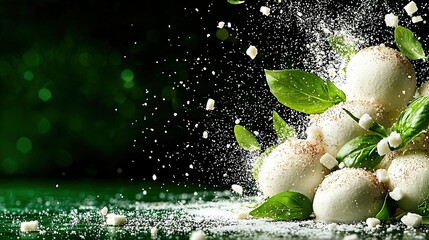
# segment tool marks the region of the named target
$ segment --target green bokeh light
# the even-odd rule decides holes
[[[85,52],[79,55],[79,62],[82,66],[86,67],[89,67],[92,63],[92,56],[88,53]]]
[[[224,41],[224,40],[228,39],[229,35],[229,31],[224,28],[220,28],[222,29],[218,29],[216,33],[216,37],[220,40]]]
[[[18,168],[18,165],[16,161],[12,159],[8,158],[4,159],[3,160],[1,163],[1,166],[2,170],[6,173],[11,174],[15,173]]]
[[[126,82],[132,82],[134,79],[134,73],[133,71],[129,69],[126,69],[122,71],[121,76],[122,80]]]
[[[42,88],[41,90],[40,88],[38,95],[41,100],[46,102],[47,101],[51,99],[52,95],[50,90],[46,88]]]
[[[16,147],[18,151],[24,154],[27,154],[30,150],[31,152],[32,147],[32,143],[30,139],[26,137],[20,137],[16,143]]]
[[[41,61],[41,57],[35,50],[31,50],[26,52],[25,52],[23,56],[23,60],[26,65],[34,67],[39,66],[39,65]]]
[[[32,71],[25,71],[23,75],[24,79],[28,81],[29,81],[33,80],[34,76]]]
[[[51,124],[49,120],[45,118],[40,118],[37,124],[37,125],[39,132],[43,134],[49,132],[50,128],[51,128]]]

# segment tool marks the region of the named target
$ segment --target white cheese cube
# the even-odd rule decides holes
[[[252,59],[254,59],[258,53],[258,51],[256,47],[252,45],[251,44],[247,50],[246,49],[246,54]]]
[[[396,27],[398,25],[399,21],[399,20],[398,16],[397,16],[392,13],[390,13],[385,15],[385,20],[386,26],[391,27]]]
[[[202,135],[203,138],[206,139],[208,138],[208,131],[204,131]]]
[[[395,188],[390,192],[389,191],[389,195],[393,200],[398,201],[402,199],[404,195],[401,189],[397,187]]]
[[[367,223],[368,227],[373,228],[378,227],[376,226],[380,225],[381,221],[379,219],[375,218],[369,218],[366,221],[366,225]]]
[[[40,223],[37,220],[26,222],[21,222],[20,227],[20,231],[23,232],[31,232],[38,231],[39,224]]]
[[[248,219],[249,217],[249,212],[247,211],[240,211],[237,215],[237,219],[240,220]]]
[[[420,15],[418,16],[412,17],[412,23],[417,23],[423,21],[423,19]]]
[[[384,183],[388,182],[389,180],[389,178],[388,173],[386,169],[377,169],[375,172],[375,174],[379,182]]]
[[[388,140],[388,142],[390,146],[395,148],[399,146],[400,144],[401,146],[402,140],[402,139],[399,133],[395,132],[393,132],[389,135]]]
[[[155,238],[157,236],[158,232],[158,231],[157,227],[152,227],[150,231],[151,235],[151,237]]]
[[[415,2],[413,1],[412,1],[408,3],[404,8],[408,15],[410,16],[414,14],[418,9],[418,8]]]
[[[270,15],[270,11],[271,9],[269,7],[263,6],[260,8],[260,11],[263,15],[268,16]]]
[[[192,240],[205,240],[206,238],[206,237],[205,233],[201,230],[195,230],[197,231],[193,231],[191,234],[189,239]]]
[[[224,28],[225,24],[225,22],[221,21],[220,21],[217,26],[217,28],[221,29]]]
[[[372,117],[368,114],[367,113],[363,114],[359,120],[359,126],[366,130],[368,130],[374,125],[374,121]]]
[[[101,212],[102,216],[106,216],[108,212],[108,208],[107,207],[103,207],[100,212]]]
[[[386,155],[386,154],[391,152],[391,151],[388,144],[388,140],[385,138],[381,140],[380,141],[377,145],[377,151],[380,156],[382,156]]]
[[[231,187],[232,190],[236,193],[240,195],[244,194],[243,193],[243,189],[242,186],[236,184],[232,184]]]
[[[420,225],[422,221],[422,216],[419,215],[414,213],[407,213],[407,215],[406,215],[401,218],[401,222],[410,227],[414,228],[420,226]]]
[[[338,165],[338,161],[332,155],[328,153],[325,153],[320,159],[320,163],[330,170],[331,170]]]
[[[126,221],[126,217],[123,215],[119,215],[112,213],[110,213],[106,215],[106,224],[112,226],[119,226],[124,225]]]
[[[206,110],[210,111],[213,110],[214,110],[215,106],[215,100],[211,98],[210,97],[207,101],[206,106]]]

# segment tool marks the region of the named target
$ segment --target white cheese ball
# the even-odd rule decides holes
[[[344,223],[348,223],[362,221],[370,217],[374,217],[379,211],[383,204],[385,196],[385,188],[383,184],[378,181],[375,175],[362,169],[354,168],[346,168],[330,173],[322,182],[316,192],[313,203],[313,209],[317,221]]]
[[[398,202],[398,206],[405,211],[411,211],[416,210],[418,206],[424,201],[429,194],[429,154],[422,152],[414,152],[396,156],[392,161],[388,169],[389,179],[388,186],[389,190],[400,189],[403,195],[401,199]]]
[[[380,123],[383,123],[384,113],[383,109],[379,106],[362,101],[355,101],[351,102],[347,102],[336,105],[328,109],[324,113],[310,116],[310,126],[314,126],[320,128],[322,142],[326,145],[326,152],[335,157],[340,148],[346,143],[356,137],[361,135],[370,134],[371,132],[364,129],[349,116],[343,109],[344,108],[351,112],[355,116],[359,118],[363,115],[366,114],[370,115],[374,120]]]
[[[265,158],[260,170],[258,182],[261,190],[265,196],[270,197],[281,192],[288,191],[298,192],[306,196],[311,200],[314,196],[317,187],[322,181],[326,174],[330,171],[320,163],[320,159],[324,152],[323,147],[319,144],[311,143],[305,140],[291,139],[279,145]]]
[[[369,101],[373,100],[381,105],[388,111],[403,107],[412,99],[416,88],[416,74],[410,62],[398,51],[394,49],[381,45],[363,49],[353,56],[348,64],[346,74],[346,92],[348,100],[365,100]]]

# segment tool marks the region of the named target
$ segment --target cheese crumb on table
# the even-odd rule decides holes
[[[206,106],[206,110],[210,111],[213,110],[214,110],[215,106],[215,100],[211,98],[210,97],[207,101]]]
[[[225,22],[221,21],[220,21],[217,26],[217,28],[221,28],[220,29],[224,28],[225,24]]]
[[[419,215],[414,213],[407,213],[407,215],[406,215],[401,218],[401,222],[410,227],[414,228],[420,226],[420,225],[422,221],[422,216]]]
[[[101,212],[102,216],[106,216],[108,212],[108,208],[107,207],[103,207],[100,212]]]
[[[126,217],[123,215],[119,215],[112,213],[106,215],[106,224],[112,226],[119,226],[124,225],[126,221]]]
[[[408,15],[410,16],[414,14],[418,9],[418,8],[415,2],[413,1],[412,1],[408,3],[404,8]]]
[[[375,218],[368,218],[366,221],[367,226],[371,228],[374,228],[380,225],[381,221],[379,219]]]
[[[423,20],[423,18],[419,15],[420,16],[416,16],[412,17],[412,23],[416,23],[424,21]]]
[[[386,154],[391,152],[391,151],[388,144],[388,140],[385,138],[381,140],[380,141],[377,145],[377,151],[380,156],[382,156],[386,155]]]
[[[192,240],[205,240],[206,238],[206,237],[205,233],[201,230],[195,230],[197,231],[193,231],[191,234],[189,239]]]
[[[330,170],[331,170],[335,167],[338,166],[338,162],[335,158],[335,157],[328,153],[325,153],[320,159],[320,163]]]
[[[359,120],[359,126],[366,130],[368,130],[374,125],[374,121],[372,117],[368,114],[367,113],[363,114]]]
[[[236,193],[240,195],[244,194],[243,193],[243,189],[242,186],[241,186],[237,184],[232,184],[231,187],[232,190]]]
[[[393,200],[398,201],[402,199],[403,197],[403,193],[401,189],[397,187],[395,188],[390,192],[389,191],[389,195]]]
[[[394,148],[399,147],[397,146],[401,145],[402,141],[403,141],[399,133],[395,132],[392,132],[387,139],[390,146]]]
[[[270,11],[271,9],[269,7],[263,6],[260,8],[260,11],[263,15],[268,16],[270,15]]]
[[[398,16],[397,16],[392,13],[390,13],[385,15],[385,20],[386,26],[391,27],[396,27],[398,25],[399,21],[399,20]]]
[[[386,169],[377,169],[375,172],[375,174],[379,182],[384,183],[388,182],[389,180],[389,178],[388,173]]]
[[[38,231],[39,224],[40,223],[37,220],[26,222],[21,222],[20,227],[20,231],[23,232],[31,232]]]
[[[208,138],[208,131],[204,131],[202,135],[203,138],[206,139]]]
[[[256,47],[252,45],[251,44],[247,50],[246,49],[246,54],[252,59],[254,59],[258,53],[258,51]]]

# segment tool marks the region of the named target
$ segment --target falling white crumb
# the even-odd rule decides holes
[[[366,221],[367,226],[371,228],[375,228],[381,224],[381,221],[379,219],[375,218],[368,218]]]
[[[338,162],[335,158],[335,157],[328,153],[325,153],[320,159],[320,163],[330,170],[331,170],[335,167],[338,166]]]
[[[271,9],[269,7],[263,6],[260,8],[260,12],[264,15],[267,16],[271,15],[270,14]]]
[[[397,187],[395,188],[390,192],[389,191],[389,195],[393,200],[398,201],[402,199],[404,195],[401,189]]]
[[[363,114],[359,120],[359,126],[366,130],[368,130],[374,125],[374,121],[372,117],[368,114],[367,113]]]
[[[208,138],[208,131],[204,131],[202,135],[203,138],[206,139]]]
[[[158,233],[158,228],[154,226],[154,227],[151,228],[150,231],[152,237],[156,237]]]
[[[193,231],[190,236],[189,240],[205,240],[206,238],[206,237],[205,233],[201,230],[195,230],[197,231]]]
[[[398,16],[397,16],[392,13],[390,13],[385,15],[385,20],[386,26],[390,27],[394,27],[398,26],[399,20]]]
[[[106,224],[112,226],[119,226],[124,225],[126,221],[126,217],[123,215],[119,215],[112,213],[110,213],[106,215]]]
[[[215,106],[215,100],[211,98],[210,97],[207,101],[206,106],[206,110],[210,111],[214,110]]]
[[[416,16],[412,17],[412,23],[416,23],[424,21],[423,20],[423,18],[419,15],[420,16]]]
[[[232,184],[231,187],[232,190],[236,193],[240,195],[244,194],[243,193],[243,189],[242,186],[241,186],[237,184]]]
[[[108,208],[107,207],[103,207],[100,212],[101,212],[102,216],[106,216],[108,212]]]
[[[33,220],[35,221],[21,222],[20,227],[20,231],[23,232],[31,232],[38,231],[39,223],[37,220]]]
[[[377,151],[380,156],[382,156],[386,155],[386,154],[391,152],[390,148],[389,147],[387,138],[385,138],[381,140],[380,141],[377,145]]]
[[[390,146],[394,148],[395,148],[401,145],[402,141],[403,141],[399,133],[395,132],[392,132],[387,139]]]
[[[389,180],[389,178],[388,173],[386,169],[377,169],[375,172],[375,174],[379,182],[384,183],[388,182]]]
[[[217,28],[221,29],[224,28],[225,24],[225,22],[223,21],[219,21],[221,22],[218,22]]]
[[[420,226],[420,225],[422,221],[422,216],[419,215],[414,213],[407,213],[407,215],[406,215],[401,218],[401,222],[405,224],[406,226],[414,228]]]
[[[252,59],[253,59],[257,56],[258,52],[257,48],[255,46],[251,45],[250,45],[246,51],[246,54]]]
[[[404,8],[408,15],[411,16],[418,10],[418,8],[415,2],[413,1],[412,1],[408,3]]]

